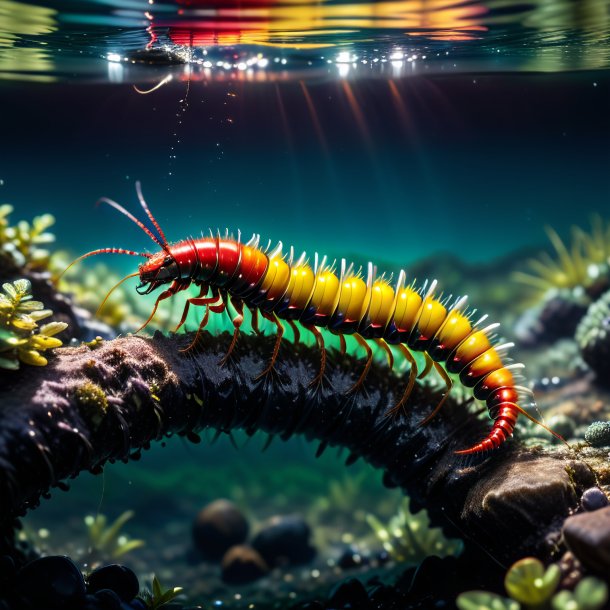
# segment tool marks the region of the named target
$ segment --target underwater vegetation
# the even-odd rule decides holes
[[[533,557],[528,557],[518,561],[509,568],[504,583],[509,599],[494,593],[485,591],[472,591],[460,594],[456,601],[459,610],[602,610],[608,598],[608,587],[603,581],[595,577],[582,578],[573,591],[565,590],[557,592],[561,577],[561,568],[556,564],[552,564],[546,568],[541,561]]]
[[[419,564],[425,557],[433,555],[443,557],[459,554],[462,548],[462,541],[455,539],[448,539],[439,528],[430,527],[430,521],[426,511],[421,510],[416,514],[411,513],[409,506],[410,502],[408,496],[402,500],[397,512],[387,524],[383,524],[377,517],[368,513],[365,519],[373,530],[376,537],[381,542],[384,549],[394,560],[411,564]]]
[[[9,261],[16,267],[37,271],[49,269],[51,253],[45,246],[55,241],[55,236],[46,230],[56,222],[52,214],[45,214],[35,217],[31,223],[21,219],[16,225],[9,224],[9,216],[13,211],[13,207],[4,203],[0,208],[0,264],[5,258],[5,263]]]
[[[573,226],[570,244],[566,244],[553,228],[547,226],[546,231],[554,251],[555,257],[543,251],[538,258],[529,260],[530,273],[517,272],[513,275],[515,279],[532,287],[539,293],[543,294],[550,290],[580,290],[589,295],[599,294],[600,290],[610,282],[610,224],[596,214],[591,220],[591,228],[588,232],[577,226]]]
[[[109,524],[106,516],[100,513],[94,516],[92,515],[85,516],[85,524],[87,528],[89,541],[88,553],[91,558],[99,562],[101,560],[116,559],[134,550],[143,546],[145,542],[139,539],[130,539],[126,534],[122,533],[123,526],[133,517],[135,513],[129,510],[124,512],[116,518],[113,522]]]
[[[598,381],[604,385],[610,385],[610,291],[606,291],[598,300],[591,304],[577,328],[575,337],[581,351],[582,358],[595,373]]]
[[[48,362],[43,352],[62,346],[62,341],[54,336],[67,328],[67,322],[51,322],[38,326],[39,322],[53,315],[52,311],[44,308],[43,303],[32,300],[31,284],[28,280],[23,279],[8,283],[4,283],[0,295],[0,368],[16,370],[21,363],[37,366],[44,366]]]

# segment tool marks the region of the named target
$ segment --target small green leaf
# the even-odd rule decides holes
[[[598,610],[604,606],[608,598],[608,587],[604,582],[594,577],[589,577],[581,579],[574,591],[574,596],[579,606],[583,610]]]
[[[130,539],[122,543],[119,543],[115,550],[113,551],[112,556],[113,558],[117,558],[145,545],[145,541],[138,539]]]
[[[459,595],[456,601],[459,610],[520,610],[520,606],[518,602],[486,591],[469,591]]]
[[[48,337],[51,337],[61,332],[67,328],[68,324],[64,322],[52,322],[41,326],[39,333]]]
[[[514,599],[527,606],[539,606],[550,600],[558,585],[561,575],[559,567],[553,563],[545,572],[544,565],[537,558],[523,558],[511,566],[505,578],[505,585],[507,593]]]

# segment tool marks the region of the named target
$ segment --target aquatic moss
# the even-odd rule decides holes
[[[50,253],[44,246],[55,241],[55,236],[46,230],[55,223],[55,219],[50,213],[34,217],[31,224],[24,220],[19,221],[15,226],[10,226],[9,217],[13,210],[12,206],[5,204],[0,206],[0,259],[7,256],[16,267],[34,270],[48,270],[50,261]]]
[[[66,329],[67,324],[63,322],[53,322],[38,326],[38,322],[52,315],[52,311],[44,308],[43,303],[32,300],[31,289],[31,283],[27,280],[21,279],[14,282],[3,284],[0,294],[0,368],[17,370],[20,362],[37,366],[43,366],[47,364],[47,359],[41,352],[61,346],[63,341],[53,336]]]
[[[590,424],[585,433],[585,441],[594,447],[601,447],[610,446],[610,422],[606,421],[597,421]]]
[[[510,597],[527,607],[537,608],[546,605],[557,589],[561,576],[561,571],[558,565],[552,564],[547,569],[539,559],[528,557],[514,563],[507,572],[504,583],[506,590]]]
[[[571,241],[567,245],[553,228],[547,226],[546,231],[554,251],[554,256],[543,251],[538,258],[527,261],[531,273],[518,272],[513,275],[515,279],[543,293],[551,289],[577,289],[594,290],[598,284],[607,285],[610,280],[609,262],[610,254],[610,224],[597,215],[591,218],[591,228],[589,232],[577,226],[572,226]]]
[[[575,336],[581,351],[582,358],[596,374],[599,381],[606,384],[610,383],[610,291],[607,291],[595,302],[589,308],[577,328]]]
[[[397,561],[419,564],[426,557],[432,555],[443,557],[460,554],[462,547],[462,541],[446,538],[440,528],[432,528],[426,511],[421,510],[416,514],[411,513],[409,497],[403,499],[396,514],[390,520],[386,526],[378,518],[371,514],[366,514],[366,521],[371,527],[386,552]]]
[[[101,423],[105,416],[108,408],[108,401],[104,392],[100,386],[90,381],[82,384],[76,388],[74,392],[76,400],[84,415],[96,428]]]

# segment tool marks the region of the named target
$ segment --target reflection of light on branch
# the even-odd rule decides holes
[[[173,76],[169,74],[161,80],[158,84],[147,90],[143,90],[139,89],[136,85],[133,85],[134,90],[139,94],[146,95],[151,93],[157,90],[172,80]]]

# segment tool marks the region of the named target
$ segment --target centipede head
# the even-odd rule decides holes
[[[180,271],[177,262],[167,249],[154,254],[144,263],[140,264],[138,270],[140,282],[136,289],[139,294],[149,294],[161,285],[171,282],[180,278]]]

